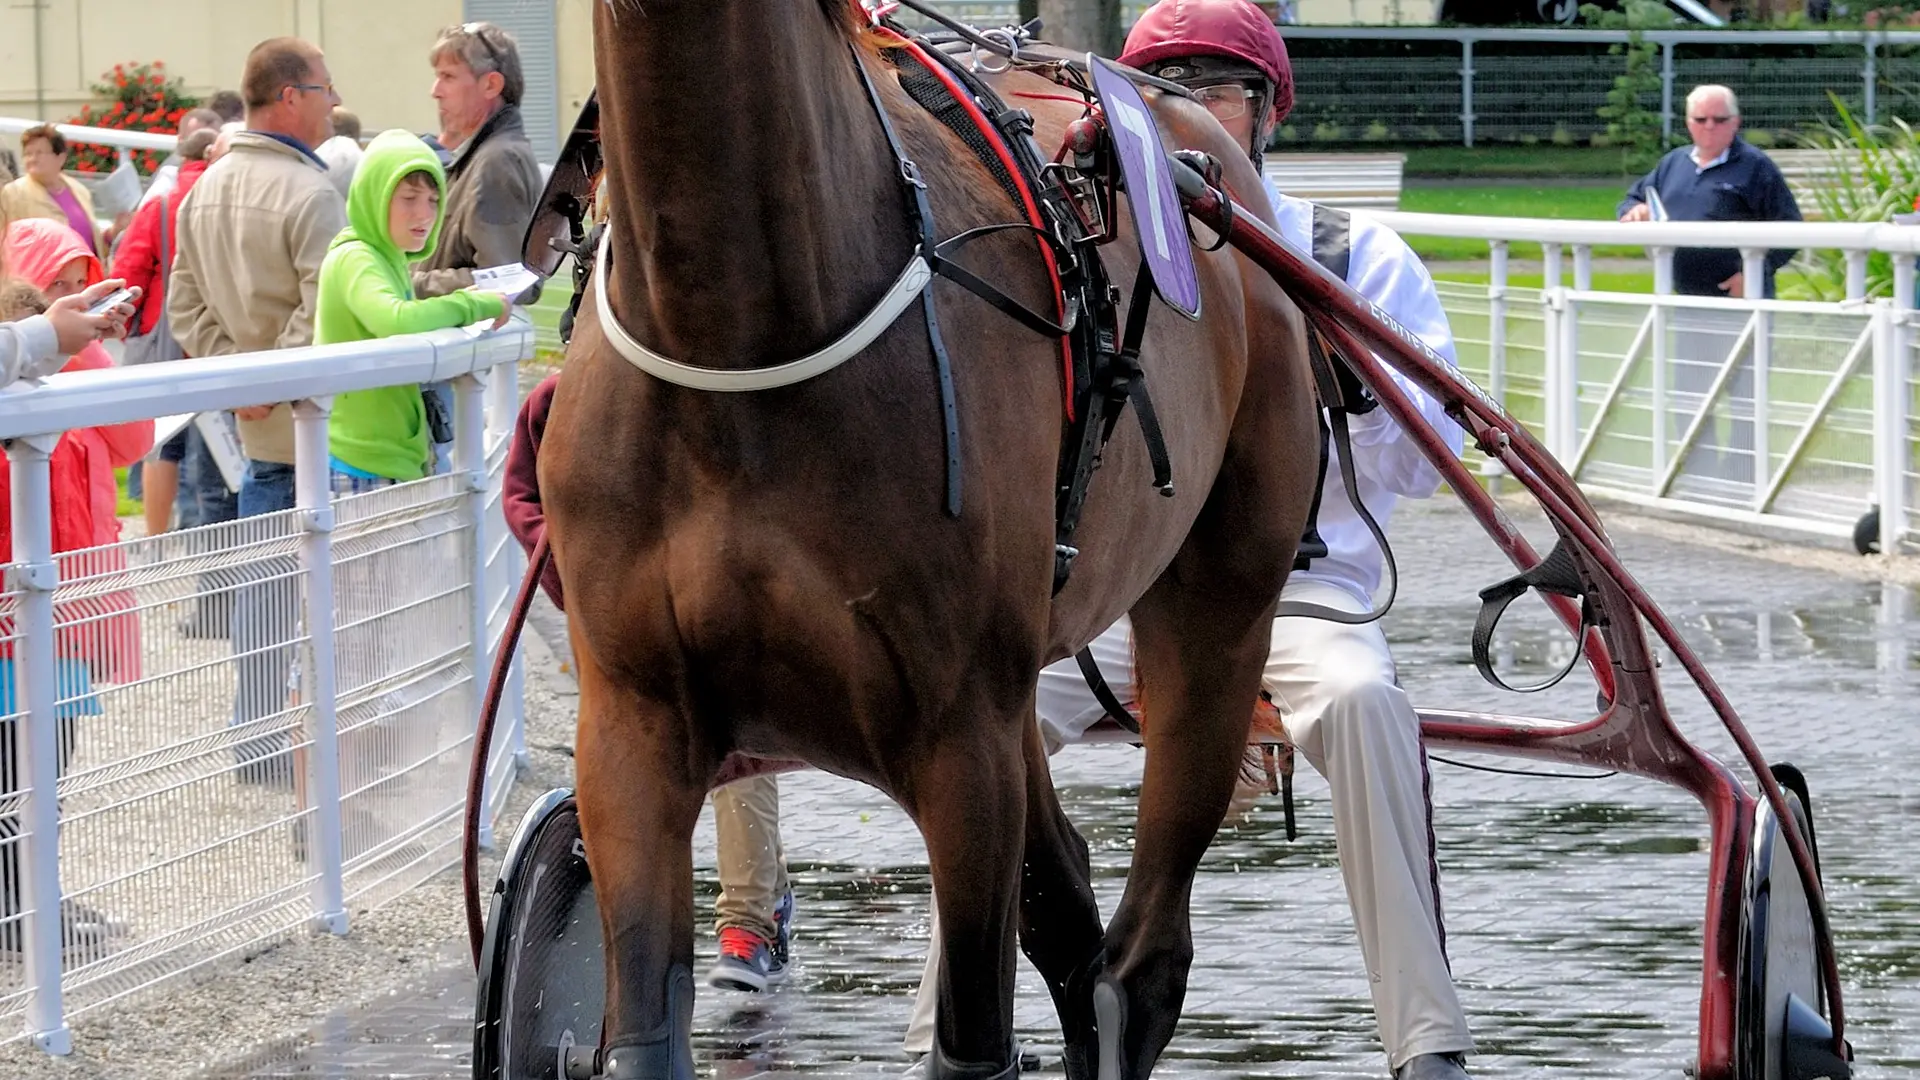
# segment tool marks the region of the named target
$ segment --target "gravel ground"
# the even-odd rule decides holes
[[[458,869],[449,869],[406,895],[403,901],[351,912],[351,932],[342,938],[324,934],[300,935],[210,964],[198,971],[83,1014],[72,1021],[73,1054],[53,1059],[22,1039],[0,1047],[0,1076],[29,1080],[38,1078],[138,1080],[180,1077],[260,1050],[264,1043],[298,1047],[316,1020],[342,1007],[370,1002],[405,988],[419,971],[440,967],[465,951],[465,922]],[[499,824],[501,837],[509,836],[527,804],[542,791],[572,784],[572,743],[576,693],[573,682],[539,633],[525,636],[529,771],[520,777]],[[490,880],[503,841],[483,864],[482,881]],[[540,624],[558,626],[558,612],[550,612]]]

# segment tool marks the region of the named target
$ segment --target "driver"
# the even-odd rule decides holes
[[[1328,783],[1337,849],[1370,983],[1379,1031],[1395,1080],[1461,1080],[1472,1041],[1446,958],[1433,841],[1427,767],[1417,716],[1397,682],[1394,663],[1379,624],[1347,625],[1311,618],[1277,618],[1261,687],[1281,715],[1290,739]],[[1258,164],[1270,136],[1293,103],[1292,81],[1285,46],[1272,21],[1249,0],[1162,0],[1144,14],[1129,35],[1121,62],[1189,88]],[[1451,361],[1455,357],[1451,332],[1430,276],[1405,241],[1376,221],[1281,194],[1266,182],[1280,232]],[[1339,449],[1332,446],[1322,493],[1282,597],[1364,614],[1381,582],[1382,554],[1344,494]],[[1384,527],[1398,498],[1431,497],[1441,478],[1397,425],[1367,400],[1352,418],[1351,437],[1357,490],[1371,515]],[[1036,694],[1040,724],[1051,748],[1073,741],[1105,714],[1073,659],[1044,669]],[[1122,703],[1132,704],[1130,627],[1124,618],[1091,644],[1102,674]],[[932,1043],[935,955],[930,955],[907,1038],[908,1052],[925,1053]],[[1430,397],[1396,373],[1395,380],[1428,422],[1458,453],[1462,432]]]

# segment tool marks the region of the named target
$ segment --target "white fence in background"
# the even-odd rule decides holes
[[[1377,215],[1404,235],[1484,239],[1490,246],[1489,284],[1439,283],[1459,344],[1462,367],[1535,432],[1586,488],[1599,494],[1710,519],[1775,526],[1847,538],[1863,515],[1877,506],[1882,551],[1920,541],[1920,387],[1915,374],[1915,253],[1920,250],[1920,228],[1886,225],[1781,223],[1632,223],[1517,219],[1394,212]],[[1762,300],[1761,260],[1774,248],[1844,252],[1848,299],[1837,303]],[[1673,250],[1679,247],[1735,248],[1743,254],[1745,298],[1680,297],[1671,292]],[[1646,247],[1655,276],[1653,294],[1605,292],[1592,288],[1592,256],[1597,245]],[[1510,285],[1510,247],[1518,241],[1541,244],[1544,274],[1540,289]],[[1893,264],[1892,298],[1865,298],[1869,255],[1888,254]]]
[[[131,164],[131,151],[137,149],[170,154],[178,144],[176,135],[102,128],[56,122],[55,126],[69,142],[108,146],[117,148],[120,164]],[[28,129],[40,125],[42,121],[22,118],[0,117],[0,135],[16,137]]]
[[[532,356],[533,330],[519,321],[493,334],[457,330],[381,341],[57,375],[38,386],[0,389],[0,437],[9,457],[13,550],[0,587],[0,1038],[29,1036],[52,1054],[69,1051],[68,1016],[305,926],[346,933],[349,910],[392,898],[455,861],[476,709],[524,562],[499,513],[500,480],[517,407],[516,362]],[[296,401],[296,509],[67,554],[52,551],[49,459],[64,430],[259,403]],[[327,421],[334,393],[445,380],[455,383],[456,431],[452,473],[347,498],[329,498]],[[517,673],[497,740],[488,794],[491,823],[524,756],[522,697]]]

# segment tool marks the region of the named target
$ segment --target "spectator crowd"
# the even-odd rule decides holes
[[[441,127],[423,135],[395,129],[363,141],[359,119],[343,107],[321,48],[293,36],[262,41],[246,57],[238,91],[223,91],[181,117],[177,149],[156,171],[134,211],[101,221],[87,187],[65,173],[69,143],[57,125],[42,124],[21,135],[21,174],[0,187],[0,384],[115,364],[105,343],[118,340],[122,365],[229,356],[507,320],[510,298],[472,289],[475,269],[520,262],[520,244],[543,181],[518,108],[525,85],[516,40],[489,22],[444,29],[426,53]],[[153,421],[66,432],[51,456],[55,553],[99,548],[121,540],[116,469],[130,466],[149,535],[288,510],[294,506],[294,438],[290,403],[263,402],[226,413],[203,413],[156,444]],[[236,665],[234,773],[240,783],[292,790],[296,771],[283,715],[297,629],[296,577],[271,557],[199,590],[198,607],[175,629],[189,637],[230,640]],[[406,386],[338,395],[328,426],[333,491],[352,494],[420,478],[444,467],[450,410],[443,387]],[[139,677],[138,621],[128,614],[59,647],[61,769],[73,751],[72,720],[100,710],[94,688]],[[61,919],[69,947],[100,946],[124,929],[99,911],[67,905]],[[21,910],[15,845],[0,846],[0,920]],[[0,794],[18,790],[13,721],[0,722]],[[0,461],[0,563],[13,557],[5,462]],[[341,684],[370,677],[371,643],[342,657]],[[342,574],[336,603],[371,602],[375,584]],[[10,656],[0,656],[0,717],[17,712]],[[18,831],[11,811],[0,816],[0,841]],[[132,298],[101,306],[124,286]]]

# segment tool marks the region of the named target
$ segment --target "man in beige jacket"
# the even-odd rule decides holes
[[[247,108],[246,129],[232,135],[229,149],[182,201],[177,220],[177,249],[169,286],[168,311],[174,335],[188,356],[209,357],[311,345],[319,272],[330,243],[346,224],[344,201],[313,148],[331,136],[331,110],[338,102],[322,50],[299,38],[283,37],[261,42],[248,55],[241,89]],[[234,725],[248,724],[284,709],[291,650],[280,647],[294,636],[291,588],[283,567],[264,563],[249,569],[248,577],[265,582],[236,592],[232,631],[238,666]],[[291,407],[283,402],[236,411],[248,465],[239,494],[239,513],[243,518],[294,508],[294,445]],[[277,731],[251,738],[239,748],[242,781],[278,785],[291,782],[291,762],[285,734]]]

